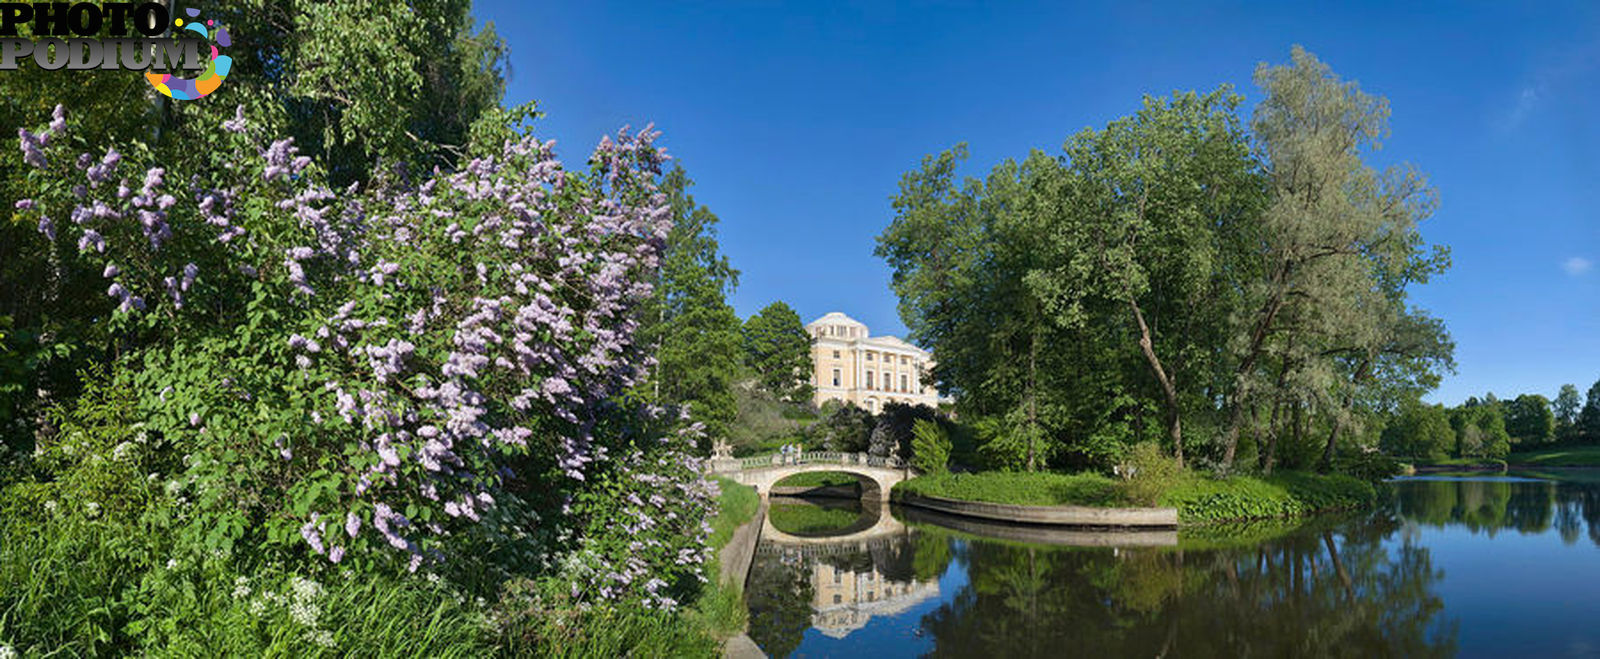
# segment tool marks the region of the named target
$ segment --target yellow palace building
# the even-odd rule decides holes
[[[819,406],[829,399],[850,402],[876,414],[888,401],[936,407],[940,401],[936,389],[923,381],[933,365],[930,353],[893,336],[870,336],[866,325],[839,312],[830,312],[807,325],[806,329],[812,337],[814,403]]]

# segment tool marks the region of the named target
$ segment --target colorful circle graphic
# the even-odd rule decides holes
[[[165,73],[145,72],[146,79],[157,91],[175,100],[195,100],[214,92],[223,82],[231,70],[231,57],[219,54],[219,46],[225,48],[231,46],[231,37],[225,27],[217,26],[214,30],[214,42],[211,46],[211,56],[206,68],[201,75],[193,79],[181,78]],[[199,20],[185,21],[181,19],[174,19],[174,26],[199,34],[202,38],[213,39],[213,33],[206,27],[214,24],[208,19],[203,26]],[[192,20],[199,16],[200,10],[186,7],[185,12]]]

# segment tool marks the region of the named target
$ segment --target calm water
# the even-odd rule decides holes
[[[774,499],[771,518],[780,542],[762,541],[747,585],[751,637],[771,656],[1133,657],[1434,656],[1531,657],[1600,656],[1600,474],[1587,472],[1554,476],[1413,477],[1389,485],[1389,503],[1371,514],[1315,521],[1297,528],[1256,527],[1228,532],[1109,536],[980,525],[903,510],[862,509],[861,504]],[[843,541],[823,539],[832,527],[849,534]]]

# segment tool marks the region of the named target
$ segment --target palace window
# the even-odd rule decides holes
[[[865,372],[865,388],[870,389],[874,388],[874,375],[873,371],[869,370]]]
[[[900,387],[902,392],[909,392],[910,390],[908,384],[908,376],[905,374],[901,374],[900,379]]]
[[[835,350],[831,352],[834,359],[838,359],[841,358],[841,354],[839,350]]]
[[[841,386],[841,369],[832,369],[832,386],[837,387]]]
[[[865,352],[865,361],[874,361],[874,353],[870,352]]]

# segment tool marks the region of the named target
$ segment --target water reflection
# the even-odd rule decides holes
[[[1443,606],[1433,587],[1443,575],[1432,566],[1428,549],[1411,544],[1385,545],[1403,522],[1390,514],[1302,529],[1261,542],[1204,542],[1164,548],[1138,546],[1141,540],[1102,537],[1086,541],[1088,548],[988,539],[901,516],[909,524],[898,534],[864,540],[798,545],[763,542],[747,586],[752,638],[771,656],[831,656],[868,654],[890,656],[1386,656],[1447,656],[1455,653],[1456,628],[1438,615]]]
[[[1353,656],[1600,656],[1600,630],[1591,621],[1600,607],[1600,470],[1558,475],[1405,478],[1386,487],[1387,503],[1370,513],[1291,526],[1186,528],[1177,536],[1110,536],[980,524],[850,503],[788,504],[772,517],[790,532],[760,546],[747,588],[752,638],[772,656]],[[824,537],[843,531],[843,542]]]
[[[1558,475],[1555,479],[1518,476],[1458,478],[1442,477],[1401,479],[1395,489],[1397,512],[1412,522],[1437,528],[1458,527],[1492,537],[1503,530],[1513,530],[1523,534],[1541,534],[1554,529],[1565,544],[1573,545],[1586,536],[1594,545],[1600,545],[1600,482],[1589,471]]]

